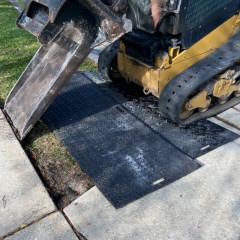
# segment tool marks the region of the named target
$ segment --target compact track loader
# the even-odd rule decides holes
[[[143,87],[144,94],[151,94],[159,98],[159,109],[162,115],[182,125],[186,125],[207,117],[213,116],[239,103],[240,99],[240,4],[240,0],[52,0],[31,0],[17,21],[17,25],[35,35],[42,45],[25,70],[9,95],[5,105],[5,111],[16,130],[20,139],[24,138],[54,99],[57,94],[93,48],[108,39],[116,39],[101,54],[99,58],[99,70],[108,78],[114,81],[133,82]],[[132,31],[124,34],[123,27],[123,16],[132,21]]]

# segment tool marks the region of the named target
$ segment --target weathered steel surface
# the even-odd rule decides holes
[[[73,27],[74,26],[68,25],[64,30],[60,36],[56,38],[54,42],[46,46],[42,46],[38,51],[18,81],[8,98],[5,106],[5,110],[10,118],[21,139],[25,137],[25,136],[53,100],[58,92],[76,69],[90,52],[92,41],[84,36]],[[71,40],[75,37],[75,41]]]
[[[48,107],[54,99],[56,95],[87,56],[93,47],[106,40],[110,36],[116,35],[121,32],[120,25],[120,18],[113,13],[103,4],[95,0],[67,1],[63,7],[64,1],[42,1],[28,3],[28,8],[23,12],[18,20],[18,25],[27,30],[38,37],[39,41],[43,44],[28,65],[9,95],[4,109],[14,127],[19,138],[23,139]],[[113,31],[108,29],[109,25],[114,23],[116,27],[112,26]],[[54,18],[52,16],[53,8],[55,13]]]

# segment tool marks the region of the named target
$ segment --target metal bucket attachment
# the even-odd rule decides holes
[[[21,76],[9,95],[4,109],[15,129],[19,139],[23,139],[42,115],[54,99],[57,94],[94,47],[98,44],[106,40],[110,33],[105,24],[106,18],[120,24],[121,20],[99,1],[92,1],[88,0],[80,1],[51,1],[54,6],[49,6],[45,4],[50,1],[39,0],[37,4],[36,2],[29,3],[28,8],[23,12],[18,21],[18,25],[38,37],[39,41],[43,44],[37,52]],[[55,5],[61,8],[57,12]],[[55,2],[61,2],[58,6]],[[55,9],[54,13],[51,9]]]

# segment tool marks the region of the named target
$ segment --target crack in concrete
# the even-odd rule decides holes
[[[37,223],[43,219],[53,214],[59,212],[57,211],[53,211],[51,212],[47,214],[46,214],[38,219],[28,224],[24,224],[24,223],[15,230],[6,235],[2,237],[2,239],[4,239],[8,237],[12,236],[18,232],[36,223]],[[1,240],[1,238],[0,236],[0,240]]]

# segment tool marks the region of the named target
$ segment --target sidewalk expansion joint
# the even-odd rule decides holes
[[[70,220],[66,214],[62,211],[61,212],[62,214],[66,220],[73,231],[76,235],[79,240],[87,240],[87,238],[75,228]]]
[[[0,236],[0,240],[4,239],[8,237],[12,236],[18,232],[36,223],[37,223],[43,219],[53,214],[58,212],[58,209],[57,211],[53,211],[47,214],[46,214],[38,219],[28,224],[25,224],[25,222],[29,219],[26,219],[24,223],[15,230],[4,236],[1,238]],[[36,213],[35,211],[31,216]],[[40,211],[43,209],[38,210]]]
[[[234,128],[240,131],[240,128],[236,125],[227,120],[222,118],[218,116],[215,116],[216,119]]]

